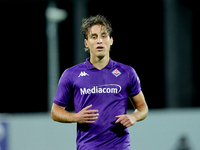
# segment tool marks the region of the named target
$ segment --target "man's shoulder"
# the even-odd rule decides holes
[[[124,74],[128,75],[128,77],[137,76],[135,69],[131,66],[121,63],[122,62],[112,61],[114,62],[113,65],[114,63],[113,67],[119,69],[117,70],[121,72],[122,73],[126,73]]]
[[[85,70],[86,68],[85,62],[78,64],[66,69],[63,73],[63,75],[73,75],[76,71]]]
[[[113,60],[114,64],[114,67],[119,67],[126,71],[132,71],[133,69],[133,67],[120,62],[114,61]]]

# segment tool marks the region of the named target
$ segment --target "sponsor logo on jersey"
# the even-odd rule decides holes
[[[90,75],[85,72],[85,71],[81,71],[81,72],[78,77],[88,76]]]
[[[116,69],[111,73],[117,77],[122,73],[118,70]]]
[[[80,88],[80,91],[81,95],[88,94],[103,93],[115,93],[113,94],[118,93],[122,90],[120,89],[122,89],[120,85],[114,84],[104,84],[106,85],[94,86],[91,88]]]

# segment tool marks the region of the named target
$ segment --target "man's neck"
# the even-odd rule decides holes
[[[107,55],[101,58],[97,57],[90,57],[90,61],[92,65],[96,68],[100,70],[104,68],[109,62],[109,58],[110,60],[109,55]]]

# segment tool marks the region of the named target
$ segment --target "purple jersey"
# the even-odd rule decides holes
[[[99,114],[98,120],[96,119],[95,123],[89,124],[77,124],[77,149],[80,150],[122,150],[130,150],[130,142],[128,130],[115,123],[117,119],[115,116],[119,115],[126,114],[128,96],[132,97],[138,94],[141,90],[139,79],[135,71],[132,67],[119,63],[110,59],[108,65],[101,70],[96,69],[89,61],[87,58],[86,62],[77,65],[66,70],[61,77],[59,83],[57,92],[54,99],[54,103],[61,106],[66,107],[70,98],[73,97],[74,99],[74,104],[76,113],[80,111],[85,107],[92,104],[91,109],[97,109]]]

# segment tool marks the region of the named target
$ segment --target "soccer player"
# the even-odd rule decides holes
[[[130,150],[130,142],[129,133],[127,128],[133,125],[138,121],[145,119],[148,113],[148,108],[141,90],[140,81],[134,69],[131,67],[115,61],[110,58],[109,54],[110,48],[113,43],[112,30],[110,22],[104,17],[99,15],[84,19],[81,28],[81,32],[85,38],[84,44],[85,42],[86,51],[89,51],[90,57],[85,62],[72,67],[64,71],[60,79],[56,95],[55,96],[51,112],[51,116],[54,121],[69,123],[77,122],[77,139],[76,141],[78,150]],[[74,100],[75,114],[64,109],[72,97]],[[127,106],[127,100],[130,98],[135,110],[132,114],[126,114]]]

